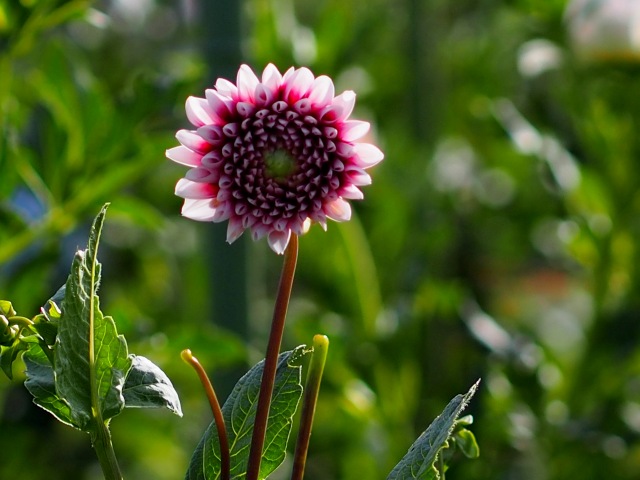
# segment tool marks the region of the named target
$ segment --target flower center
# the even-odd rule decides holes
[[[266,175],[278,181],[284,181],[292,174],[296,171],[298,166],[296,160],[287,152],[281,149],[276,149],[276,150],[265,153],[264,161],[266,167],[265,169]]]

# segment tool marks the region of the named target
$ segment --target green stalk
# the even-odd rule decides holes
[[[230,451],[227,433],[222,411],[213,387],[204,369],[196,357],[194,357],[189,349],[186,349],[181,352],[182,359],[193,367],[199,377],[207,395],[214,418],[216,426],[220,448],[221,463],[220,480],[230,480]]]
[[[294,463],[291,478],[291,480],[303,480],[309,444],[315,411],[322,377],[326,361],[329,344],[329,339],[323,335],[315,335],[313,339],[313,355],[309,367],[305,388],[300,427],[294,457]]]
[[[264,365],[251,443],[246,480],[258,480],[264,444],[271,401],[274,385],[278,359],[284,328],[286,316],[293,283],[298,253],[298,239],[296,235],[292,234],[289,244],[284,254],[284,261],[276,300],[268,345]]]
[[[107,426],[104,422],[101,421],[97,423],[97,431],[92,436],[92,444],[97,456],[105,478],[105,480],[123,480],[115,454],[112,443],[110,433]]]

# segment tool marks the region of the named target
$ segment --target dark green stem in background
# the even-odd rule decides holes
[[[305,387],[300,426],[294,457],[294,463],[291,478],[291,480],[301,480],[303,479],[316,405],[322,377],[326,361],[329,344],[328,338],[323,335],[315,335],[313,339],[313,355],[311,359]]]
[[[298,254],[298,237],[292,233],[289,244],[284,254],[284,262],[279,285],[264,366],[250,450],[246,480],[258,480],[272,395],[273,391],[280,348],[284,330],[286,316],[293,283]]]
[[[221,465],[220,480],[230,480],[230,452],[227,433],[222,411],[213,387],[204,369],[196,357],[194,357],[189,349],[181,351],[181,356],[183,360],[192,366],[198,375],[205,390],[211,407],[215,422],[219,440],[221,460]]]
[[[110,433],[107,426],[103,422],[97,424],[97,431],[92,434],[92,444],[98,458],[105,480],[123,480],[115,454],[112,443]]]

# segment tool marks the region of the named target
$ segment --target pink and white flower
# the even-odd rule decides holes
[[[335,96],[333,81],[325,75],[316,77],[306,68],[291,68],[283,75],[270,63],[259,79],[247,65],[240,66],[236,84],[224,79],[217,79],[214,88],[205,90],[205,98],[189,97],[186,103],[187,117],[196,129],[178,131],[176,137],[182,145],[166,151],[167,158],[191,168],[176,185],[175,194],[185,199],[181,214],[193,220],[219,222],[228,220],[227,241],[232,244],[247,228],[255,241],[267,235],[269,246],[278,254],[283,254],[292,233],[302,235],[314,222],[326,229],[326,220],[345,221],[350,219],[351,207],[347,200],[363,199],[360,187],[370,184],[372,180],[366,170],[383,160],[383,154],[376,146],[358,141],[369,131],[369,123],[348,119],[354,107],[355,93],[349,90]]]

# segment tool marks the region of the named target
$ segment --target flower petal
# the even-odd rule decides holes
[[[247,102],[253,102],[255,90],[260,81],[259,80],[251,68],[244,63],[240,68],[237,75],[237,82],[238,96],[239,100]]]
[[[166,150],[166,157],[175,162],[184,165],[192,167],[200,166],[201,162],[202,154],[195,152],[191,150],[185,146],[179,146]]]
[[[194,126],[199,127],[204,125],[213,123],[214,114],[206,99],[191,96],[187,98],[186,105],[186,113],[189,120]]]
[[[344,187],[344,188],[339,191],[341,197],[346,198],[344,199],[360,200],[364,198],[362,191],[356,186],[351,184]]]
[[[371,144],[365,143],[356,143],[354,146],[355,153],[354,162],[358,167],[369,168],[377,164],[384,159],[384,153],[377,147]]]
[[[307,95],[314,82],[314,77],[310,70],[304,67],[302,67],[294,72],[284,83],[285,87],[284,92],[284,98],[290,103],[295,103],[301,98]]]
[[[216,213],[216,209],[213,207],[212,200],[208,199],[185,199],[181,212],[183,216],[198,221],[212,221]]]
[[[215,86],[216,90],[222,95],[227,97],[230,99],[236,99],[238,94],[238,90],[236,86],[231,82],[226,79],[220,78],[216,80]]]
[[[355,120],[345,121],[340,131],[340,135],[342,140],[348,142],[352,142],[359,139],[368,133],[371,125],[367,122]]]
[[[351,217],[351,208],[348,202],[347,202],[341,198],[338,198],[333,201],[329,203],[324,206],[324,211],[327,216],[328,217],[336,221],[348,221]]]
[[[226,241],[230,244],[232,243],[240,237],[244,231],[244,227],[242,221],[240,217],[232,216],[229,220],[227,231],[227,236]]]
[[[181,178],[177,183],[175,189],[175,195],[183,198],[198,199],[207,199],[216,197],[219,189],[216,185],[205,183],[195,182],[185,178]]]
[[[370,175],[365,172],[362,168],[353,166],[348,166],[345,170],[345,174],[347,178],[349,183],[358,186],[364,186],[368,185],[372,183]]]
[[[206,99],[214,116],[215,122],[209,122],[218,124],[225,123],[230,120],[230,114],[233,108],[233,102],[229,99],[213,89],[208,89],[204,91]]]
[[[262,84],[273,92],[275,92],[279,88],[282,83],[282,76],[276,67],[272,64],[268,64],[265,68],[262,75]]]
[[[345,120],[352,113],[355,103],[356,94],[352,91],[345,91],[333,99],[330,106],[326,108],[322,115],[324,120],[324,115],[328,115],[327,119],[328,123]]]
[[[203,154],[210,150],[210,146],[197,132],[184,129],[180,129],[176,134],[176,137],[181,144],[186,147],[195,152]]]
[[[291,230],[287,230],[285,231],[273,231],[269,233],[268,238],[268,242],[271,249],[279,255],[283,254],[289,242],[291,235]]]
[[[330,104],[333,99],[335,92],[334,86],[332,80],[323,74],[315,79],[308,97],[311,102],[317,107],[324,107]]]
[[[206,168],[192,168],[185,173],[185,178],[192,181],[202,183],[216,183],[220,176],[219,172],[216,170],[210,170]]]

